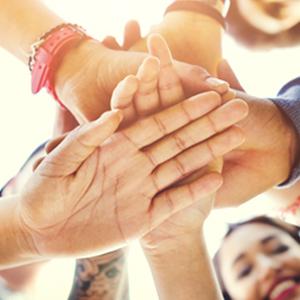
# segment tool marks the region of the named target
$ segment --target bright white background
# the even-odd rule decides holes
[[[0,168],[0,185],[4,184],[9,178],[15,174],[20,166],[33,149],[50,136],[53,123],[55,104],[44,92],[34,98],[30,92],[30,77],[27,68],[14,58],[0,48],[0,127],[1,145]],[[120,38],[122,34],[122,29],[126,21],[133,18],[139,20],[145,34],[151,25],[160,21],[164,9],[170,1],[162,0],[143,1],[139,0],[111,0],[107,1],[93,0],[78,1],[66,0],[48,0],[44,1],[67,21],[79,24],[86,28],[92,36],[101,38],[108,34],[112,34]],[[274,96],[282,84],[290,79],[299,75],[300,67],[300,48],[254,53],[239,47],[230,39],[225,39],[224,46],[224,55],[231,63],[241,81],[249,93],[259,96]],[[139,250],[135,246],[130,255],[130,279],[132,300],[152,300],[156,299],[149,271],[145,272],[146,264]],[[56,300],[60,299],[58,294],[66,285],[71,274],[70,267],[73,263],[67,262],[60,262],[49,266],[50,276],[43,276],[43,286],[48,286],[47,295],[36,299],[41,300],[47,299]],[[227,220],[248,214],[249,208],[244,208],[237,211],[216,212],[210,218],[207,225],[208,243],[209,250],[213,253],[217,246],[225,227],[224,224]],[[176,268],[176,261],[173,266]]]

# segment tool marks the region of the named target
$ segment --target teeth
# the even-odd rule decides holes
[[[276,299],[281,293],[295,285],[295,282],[292,280],[288,280],[280,283],[275,287],[271,293],[270,298],[272,300],[272,299]]]

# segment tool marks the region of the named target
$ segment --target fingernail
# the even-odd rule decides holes
[[[118,118],[118,121],[121,122],[123,118],[123,115],[121,111],[122,110],[116,109],[113,110],[104,112],[101,116],[101,117],[96,120],[95,123],[102,123],[115,116],[119,117]]]
[[[228,101],[233,99],[237,97],[235,96],[237,96],[235,91],[233,89],[229,88],[229,90],[223,94],[222,93],[222,98],[223,102],[228,102]]]
[[[207,83],[213,88],[224,88],[228,89],[229,88],[229,84],[227,82],[217,78],[213,77],[208,77],[206,80]],[[226,91],[225,89],[224,91]]]

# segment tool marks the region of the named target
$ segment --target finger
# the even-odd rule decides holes
[[[144,154],[148,156],[155,166],[156,166],[168,160],[194,145],[204,141],[219,132],[237,123],[247,116],[248,112],[248,105],[243,100],[235,99],[225,104],[197,120],[191,123],[171,134],[167,137],[146,148],[143,150]]]
[[[184,99],[184,93],[182,85],[179,76],[176,71],[173,65],[173,61],[172,57],[171,52],[166,42],[160,35],[156,34],[152,34],[148,39],[148,50],[152,55],[157,57],[160,61],[160,67],[159,88],[159,92],[161,103],[163,107],[168,107]]]
[[[219,63],[218,68],[218,75],[221,79],[225,80],[229,83],[232,88],[243,91],[245,90],[243,88],[236,76],[234,72],[229,64],[226,60],[223,60]]]
[[[34,163],[32,167],[32,171],[34,172],[42,162],[44,160],[45,156],[43,157],[41,157],[37,159]]]
[[[77,121],[71,112],[59,106],[57,106],[55,119],[53,131],[53,136],[57,137],[64,133],[69,132],[75,128],[79,125]]]
[[[121,47],[113,36],[108,36],[103,39],[102,44],[108,48],[116,50],[122,50],[122,47]]]
[[[57,147],[47,156],[45,158],[38,168],[41,174],[45,176],[58,177],[67,176],[74,173],[87,158],[100,146],[102,142],[114,133],[117,129],[122,119],[121,111],[111,111],[105,113],[98,119],[92,122],[85,124],[73,131],[65,138],[61,144]]]
[[[45,152],[48,154],[54,150],[66,137],[69,134],[67,133],[63,133],[65,134],[61,135],[58,137],[49,141],[45,146]]]
[[[141,35],[140,26],[138,22],[134,20],[130,20],[125,26],[124,35],[123,49],[126,50],[127,50],[132,47],[135,43],[141,39]]]
[[[151,225],[151,230],[153,229],[177,212],[187,207],[188,207],[204,198],[214,194],[218,190],[222,184],[222,175],[215,173],[212,173],[205,175],[191,183],[189,183],[179,187],[171,188],[157,195],[152,201],[152,205],[150,209],[151,219],[150,221]]]
[[[244,141],[244,135],[239,127],[232,127],[204,142],[197,145],[187,150],[156,168],[152,174],[153,181],[157,190],[162,190],[180,180],[184,178],[203,167],[217,158],[231,151],[241,145]]]
[[[199,94],[156,114],[139,121],[122,131],[120,132],[138,148],[142,148],[149,145],[176,130],[188,124],[206,114],[221,104],[221,98],[216,92],[208,92],[207,93]]]
[[[180,77],[181,82],[184,88],[184,92],[186,96],[191,96],[196,94],[200,92],[208,91],[212,90],[222,94],[226,93],[229,88],[229,84],[223,80],[213,77],[203,68],[199,66],[192,65],[185,63],[177,62],[175,66],[176,70]]]
[[[139,86],[134,98],[134,101],[137,114],[141,116],[145,116],[150,114],[158,110],[160,106],[160,103],[158,91],[158,78],[160,69],[159,60],[154,57],[147,57],[144,61],[140,67],[137,74],[137,78],[139,79]]]
[[[131,121],[136,117],[136,113],[134,105],[134,96],[137,90],[139,85],[138,80],[134,75],[129,75],[119,83],[113,92],[111,102],[111,108],[114,109],[119,109],[122,111],[123,117],[123,123],[127,123]]]

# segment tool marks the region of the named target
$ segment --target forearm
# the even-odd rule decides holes
[[[41,260],[40,258],[33,255],[34,251],[34,247],[30,242],[28,238],[21,229],[17,216],[17,203],[19,200],[19,196],[12,196],[10,197],[4,197],[0,198],[0,221],[1,219],[0,234],[1,237],[0,242],[0,270]]]
[[[128,286],[127,263],[126,265],[127,254],[126,250],[124,249],[96,257],[77,260],[75,273],[74,284],[68,300],[91,300],[95,299],[108,300],[129,300]]]
[[[160,300],[177,299],[175,300],[198,299],[202,299],[211,300],[222,299],[214,274],[203,236],[203,233],[183,238],[179,237],[176,241],[166,242],[170,245],[164,245],[165,251],[159,245],[156,249],[144,250],[151,268]]]
[[[221,41],[222,39],[222,26],[209,16],[197,12],[185,11],[173,11],[165,15],[163,21],[159,24],[151,28],[151,33],[159,33],[165,38],[171,50],[173,57],[177,60],[201,66],[208,70],[211,74],[216,75],[217,67],[222,57]],[[146,45],[145,41],[141,41],[133,46],[132,50],[142,51],[146,51]],[[217,10],[222,11],[223,5],[221,1],[218,1]]]
[[[63,22],[61,18],[48,9],[41,1],[35,0],[25,0],[21,1],[17,0],[0,0],[1,9],[0,10],[0,45],[25,63],[28,61],[28,55],[30,52],[30,47],[41,35]]]

